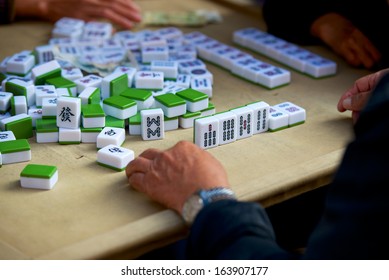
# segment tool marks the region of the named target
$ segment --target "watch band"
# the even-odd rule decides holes
[[[236,200],[236,197],[234,193],[231,189],[224,187],[214,187],[216,188],[208,189],[204,190],[204,189],[199,190],[188,198],[183,207],[182,213],[182,217],[188,226],[192,224],[195,218],[200,211],[203,207],[216,201],[223,200]]]

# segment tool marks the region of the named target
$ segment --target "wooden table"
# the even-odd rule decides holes
[[[94,144],[67,145],[52,144],[37,144],[34,137],[30,141],[32,148],[32,159],[29,163],[56,165],[59,171],[59,180],[54,189],[49,191],[26,189],[20,188],[20,172],[27,163],[4,165],[0,170],[0,259],[85,259],[114,258],[125,251],[125,257],[132,258],[143,252],[156,247],[185,233],[185,228],[179,216],[151,201],[143,195],[129,188],[124,172],[115,172],[96,164],[96,148]],[[324,47],[305,47],[309,50],[338,62],[338,72],[337,76],[321,79],[314,79],[291,70],[292,80],[290,85],[272,90],[268,90],[235,77],[228,72],[208,63],[208,68],[214,75],[214,96],[212,100],[218,112],[259,100],[263,100],[271,105],[287,101],[291,101],[307,110],[306,124],[273,133],[268,132],[209,150],[227,169],[233,189],[241,200],[259,201],[268,206],[321,186],[329,182],[340,160],[346,144],[352,137],[352,124],[349,113],[340,114],[336,109],[338,98],[355,80],[369,72],[351,68]],[[168,5],[178,10],[189,10],[198,8],[217,9],[223,17],[223,22],[201,28],[182,28],[183,32],[200,31],[224,43],[232,45],[232,31],[246,27],[255,27],[266,30],[259,9],[244,10],[219,5],[209,1],[185,1],[171,0]],[[0,58],[47,43],[52,27],[49,23],[28,21],[0,27]],[[192,140],[193,129],[180,129],[167,132],[165,139],[157,141],[142,141],[139,136],[128,136],[123,146],[134,150],[137,155],[149,147],[164,149],[172,146],[179,140]],[[160,0],[138,0],[143,10],[165,10],[170,8]],[[257,54],[247,51],[263,61],[269,60]],[[134,30],[142,30],[144,26],[139,26]]]

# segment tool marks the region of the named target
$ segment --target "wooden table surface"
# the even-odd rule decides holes
[[[31,137],[32,159],[29,163],[56,165],[59,171],[59,181],[51,191],[24,189],[20,187],[20,172],[28,162],[5,165],[0,169],[0,259],[87,259],[112,258],[125,251],[125,256],[131,258],[185,233],[184,224],[178,215],[151,201],[145,196],[129,188],[124,172],[116,172],[96,164],[96,144],[60,145],[56,143],[39,144]],[[305,48],[337,62],[339,71],[334,77],[314,79],[291,70],[291,84],[277,89],[269,90],[245,81],[214,65],[206,64],[214,76],[214,92],[212,100],[219,112],[255,101],[262,100],[272,105],[286,101],[290,101],[306,109],[307,119],[305,124],[273,133],[268,132],[209,150],[226,167],[233,189],[241,200],[262,202],[265,206],[272,205],[301,193],[321,186],[329,182],[341,158],[346,144],[352,137],[352,122],[349,113],[340,114],[335,107],[341,94],[358,78],[368,73],[364,70],[352,69],[325,47],[316,46]],[[232,31],[247,27],[255,27],[266,30],[259,9],[239,9],[234,6],[199,0],[182,1],[174,0],[169,1],[151,0],[138,0],[143,11],[154,10],[191,10],[201,8],[219,10],[224,22],[199,28],[182,28],[183,32],[199,31],[226,44],[232,45]],[[47,44],[53,25],[44,22],[34,21],[24,21],[0,27],[0,59],[23,50],[32,50],[35,46]],[[127,135],[123,146],[134,150],[136,155],[150,147],[164,149],[171,147],[179,140],[192,141],[193,129],[179,129],[165,133],[165,139],[156,141],[142,141],[140,137]],[[252,52],[245,50],[260,59],[285,68],[273,61]],[[139,25],[135,30],[156,29]]]

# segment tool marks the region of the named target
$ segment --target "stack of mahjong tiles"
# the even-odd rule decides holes
[[[328,59],[322,57],[298,46],[255,28],[245,28],[234,32],[233,37],[233,41],[237,44],[259,53],[290,67],[300,72],[308,75],[312,77],[317,78],[335,75],[337,70],[337,66],[336,63]]]
[[[234,142],[261,133],[268,131],[277,131],[304,123],[306,119],[306,110],[290,102],[285,102],[271,106],[267,103],[263,101],[258,101],[212,115],[195,119],[194,128],[194,143],[203,149],[207,149]]]

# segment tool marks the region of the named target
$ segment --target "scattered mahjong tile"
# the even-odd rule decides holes
[[[139,111],[137,114],[129,118],[129,134],[132,135],[141,135],[141,115]]]
[[[194,124],[194,143],[201,148],[207,149],[219,146],[219,119],[213,116],[206,116],[208,117],[203,117],[195,119]]]
[[[28,82],[18,79],[10,79],[4,83],[3,89],[7,92],[11,93],[15,96],[25,96],[27,101],[27,106],[31,106],[35,104],[35,86],[28,83]]]
[[[153,93],[149,90],[140,89],[134,88],[128,88],[120,94],[122,96],[130,99],[135,101],[137,105],[137,110],[140,111],[144,109],[146,109],[151,108],[154,103]]]
[[[2,156],[2,164],[8,164],[22,162],[31,160],[31,149],[29,143],[27,139],[18,139],[16,140],[9,140],[11,141],[0,142],[0,152]]]
[[[100,88],[92,87],[88,87],[84,89],[77,97],[81,99],[81,103],[82,105],[89,104],[100,104],[101,98],[100,92]]]
[[[190,86],[191,76],[188,74],[179,74],[177,77],[176,81],[176,85],[184,88],[189,88]]]
[[[204,62],[199,59],[194,59],[196,60],[186,61],[180,62],[178,66],[179,68],[179,72],[183,74],[190,74],[191,70],[196,69],[206,69],[206,66]]]
[[[82,105],[81,112],[82,110],[82,124],[84,128],[89,128],[104,127],[105,125],[105,114],[103,109],[100,104],[85,104],[87,105]]]
[[[11,100],[13,96],[14,95],[10,92],[8,92],[0,91],[0,113],[4,113],[8,111],[11,107]]]
[[[36,139],[37,143],[57,143],[59,140],[59,129],[56,124],[56,120],[54,119],[37,119],[36,122]]]
[[[82,36],[84,40],[85,39],[101,40],[108,39],[111,37],[113,28],[111,23],[103,22],[91,21],[87,23],[86,23],[84,27],[84,31]]]
[[[123,171],[126,167],[134,158],[134,151],[119,146],[119,145],[110,144],[100,149],[97,153],[97,160],[98,164],[118,171]]]
[[[21,187],[26,188],[43,189],[48,190],[52,189],[58,180],[58,171],[56,166],[43,165],[37,164],[27,164],[21,172],[20,177]]]
[[[55,87],[51,85],[38,85],[40,86],[35,86],[35,103],[37,107],[41,107],[43,98],[56,98],[58,95]]]
[[[319,58],[311,59],[306,61],[305,73],[312,76],[316,78],[324,77],[328,76],[335,75],[337,71],[337,64],[334,62],[330,60],[323,58]]]
[[[96,75],[91,74],[75,80],[74,79],[74,83],[76,83],[77,87],[77,92],[80,93],[87,87],[93,87],[100,88],[101,84],[103,78]]]
[[[16,139],[13,132],[11,131],[0,131],[0,142],[10,141],[12,140],[16,140]]]
[[[189,73],[189,74],[192,78],[199,79],[208,79],[211,83],[212,86],[213,82],[213,74],[211,72],[206,69],[198,68],[200,69],[192,69]]]
[[[213,91],[212,87],[212,83],[210,79],[204,78],[193,78],[192,76],[191,83],[191,88],[198,91],[202,92],[208,95],[209,98],[212,98]]]
[[[22,113],[27,114],[27,107],[28,109],[26,98],[23,96],[13,96],[11,100],[11,115],[15,115],[22,114]]]
[[[288,115],[289,116],[288,123],[289,126],[293,126],[301,124],[305,122],[306,118],[306,110],[290,102],[282,102],[284,103],[277,104],[273,106],[275,108]]]
[[[158,60],[168,60],[169,58],[169,50],[168,46],[160,46],[152,47],[154,46],[151,46],[147,47],[141,48],[141,54],[142,62],[145,63],[150,63],[151,61]]]
[[[267,131],[269,126],[269,113],[270,105],[263,101],[258,101],[245,105],[253,109],[253,134],[255,134]]]
[[[81,127],[81,142],[84,143],[96,143],[97,141],[97,136],[99,135],[103,128],[87,128]]]
[[[201,112],[199,111],[195,112],[187,112],[186,114],[179,116],[179,125],[180,127],[185,129],[186,128],[190,128],[194,126],[194,120],[197,118],[201,117]]]
[[[221,145],[231,143],[237,140],[237,135],[238,131],[237,126],[237,115],[234,113],[230,111],[224,111],[226,112],[221,112],[214,115],[219,121],[219,145]]]
[[[244,138],[251,137],[253,134],[253,112],[255,112],[251,108],[246,106],[242,106],[242,107],[235,108],[230,110],[232,112],[237,115],[237,122],[236,126],[237,132],[237,140],[243,139]]]
[[[125,73],[127,76],[128,86],[130,89],[133,85],[135,75],[137,71],[136,68],[123,66],[117,66],[113,72],[114,73]]]
[[[40,64],[48,62],[52,60],[54,60],[54,55],[53,51],[54,47],[53,45],[43,45],[35,47],[35,52],[37,60],[37,64]]]
[[[289,122],[289,115],[281,111],[276,108],[271,106],[269,110],[269,131],[273,131],[272,132],[288,128]]]
[[[62,96],[57,99],[57,111],[56,116],[57,122],[57,126],[63,128],[76,129],[80,127],[81,117],[81,99],[74,97],[66,97]]]
[[[151,61],[151,71],[156,72],[161,72],[164,74],[164,78],[167,79],[176,79],[178,74],[178,62],[174,61],[159,61],[153,60],[155,61]]]
[[[115,146],[120,146],[124,143],[125,139],[125,129],[112,127],[105,127],[99,134],[97,137],[96,145],[98,149],[102,148],[110,144],[117,145]]]
[[[81,142],[81,129],[79,128],[67,128],[59,127],[59,138],[58,143],[62,145],[80,144]]]
[[[42,118],[56,118],[57,112],[57,97],[54,97],[50,98],[46,97],[42,99]]]
[[[209,96],[206,94],[197,90],[193,89],[186,89],[176,93],[176,95],[182,98],[186,101],[187,109],[187,110],[191,112],[195,112],[203,110],[207,108],[208,108],[209,102]]]
[[[145,89],[162,89],[164,84],[164,76],[163,72],[147,71],[138,71],[135,75],[135,86],[136,88]]]
[[[154,140],[163,139],[165,130],[164,129],[164,114],[161,108],[158,108],[154,109],[147,109],[140,111],[141,117],[141,135],[143,140]]]
[[[24,52],[23,52],[12,55],[7,62],[6,70],[8,74],[21,75],[26,75],[32,68],[35,64],[35,57],[30,53]]]
[[[174,94],[168,93],[157,96],[154,97],[156,105],[163,110],[165,116],[170,117],[174,117],[182,115],[186,113],[186,101],[182,98]]]
[[[103,100],[103,108],[106,114],[122,120],[127,119],[137,113],[137,105],[135,101],[125,97],[121,96],[113,96]]]
[[[46,80],[52,78],[61,76],[61,67],[59,63],[55,60],[50,61],[37,66],[33,67],[31,71],[31,76],[36,86],[37,85],[44,85]]]
[[[81,69],[74,66],[69,66],[67,67],[62,67],[61,72],[61,76],[69,80],[74,81],[83,77],[83,73],[82,73]]]
[[[165,131],[169,131],[178,129],[179,125],[179,117],[167,118],[169,117],[164,116],[164,125]]]
[[[12,131],[14,134],[16,139],[27,139],[32,137],[33,135],[32,124],[32,118],[28,115],[23,113],[15,116],[13,116],[0,120],[0,129],[4,131],[6,130],[8,131]]]
[[[127,74],[119,72],[115,72],[108,75],[102,79],[101,84],[101,92],[102,100],[111,96],[115,96],[119,95],[128,88],[128,78]]]
[[[125,128],[125,120],[116,118],[108,115],[106,115],[105,120],[105,126],[110,127]]]
[[[77,96],[77,85],[71,80],[67,79],[63,77],[54,77],[56,78],[51,78],[46,80],[46,84],[54,86],[56,88],[66,88],[72,96]]]
[[[289,84],[291,79],[291,75],[290,72],[284,69],[276,67],[273,67],[272,69],[262,72],[258,77],[258,83],[267,88],[271,89],[288,84]]]
[[[42,119],[42,109],[34,107],[30,107],[28,110],[28,114],[32,119],[32,125],[34,129],[36,126],[36,120],[41,119]]]

